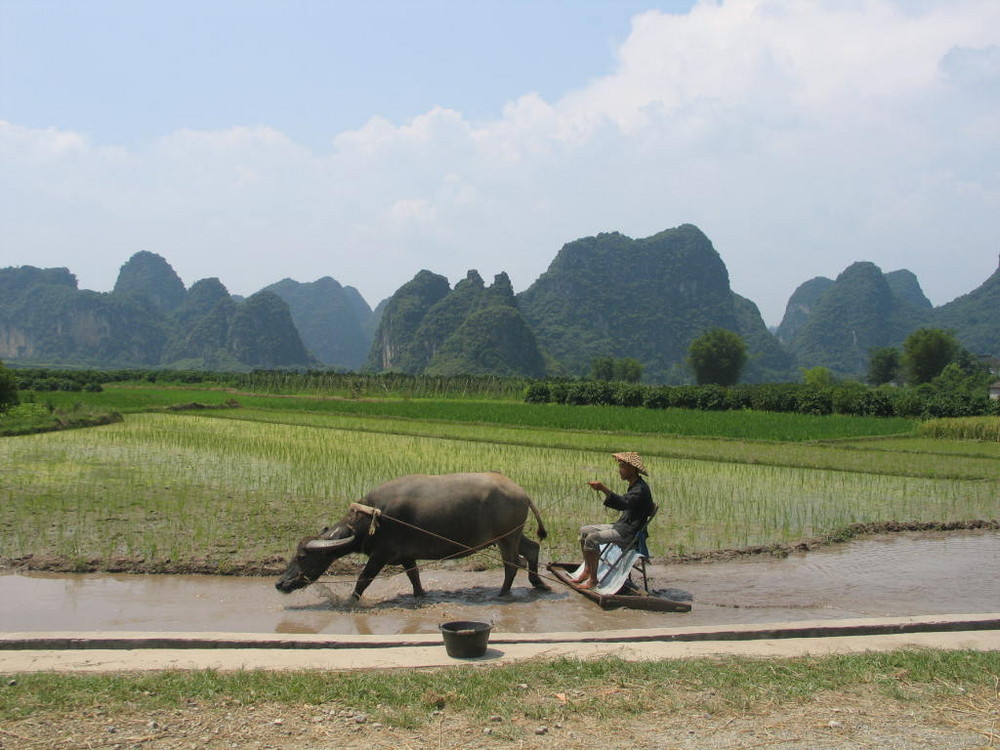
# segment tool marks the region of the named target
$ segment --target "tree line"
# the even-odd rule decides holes
[[[900,349],[893,347],[877,347],[870,351],[866,380],[870,386],[895,385],[919,386],[944,379],[940,384],[963,390],[981,390],[985,394],[993,376],[987,364],[962,347],[952,332],[939,329],[921,328],[909,335]],[[706,332],[691,343],[686,361],[697,384],[731,386],[739,382],[741,372],[748,359],[747,347],[737,334],[719,327]],[[829,368],[820,366],[801,370],[804,382],[810,386],[831,386],[835,380]]]
[[[108,382],[214,383],[256,392],[317,392],[353,397],[522,398],[530,403],[722,410],[754,409],[764,411],[919,418],[1000,415],[1000,400],[990,400],[988,389],[993,376],[987,365],[962,348],[951,332],[935,329],[921,329],[908,336],[901,349],[885,347],[872,350],[866,383],[837,381],[825,366],[802,370],[803,382],[738,385],[740,373],[748,358],[746,345],[736,333],[715,327],[691,342],[686,361],[696,384],[688,386],[641,386],[642,364],[633,358],[597,357],[593,362],[590,379],[543,379],[490,376],[431,376],[396,373],[349,373],[322,371],[260,370],[249,373],[216,373],[203,371],[137,370],[99,371],[7,370],[0,361],[0,413],[18,403],[18,391],[99,391]]]

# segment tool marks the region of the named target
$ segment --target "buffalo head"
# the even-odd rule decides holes
[[[299,544],[292,560],[275,585],[276,589],[283,593],[289,593],[312,583],[324,573],[333,561],[347,554],[360,550],[361,542],[360,535],[353,528],[344,522],[331,529],[325,529],[317,536],[304,538]]]

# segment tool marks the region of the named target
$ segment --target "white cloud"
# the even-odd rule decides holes
[[[424,224],[434,221],[435,217],[435,211],[430,201],[423,199],[402,199],[395,202],[390,210],[390,215],[393,221],[401,225]]]
[[[640,237],[687,221],[700,225],[728,265],[734,289],[756,301],[770,323],[776,323],[794,286],[816,275],[834,276],[855,260],[873,260],[887,271],[908,266],[937,305],[969,291],[994,270],[1000,223],[1000,95],[1000,5],[993,0],[944,0],[917,5],[901,0],[735,0],[699,3],[686,16],[650,12],[634,17],[631,34],[618,51],[616,69],[554,102],[527,91],[492,121],[471,121],[454,109],[436,108],[400,124],[374,117],[359,129],[334,135],[331,153],[315,153],[268,126],[176,132],[140,147],[99,147],[79,133],[2,124],[4,256],[0,265],[69,265],[90,288],[109,289],[120,265],[137,249],[155,250],[168,259],[188,284],[204,276],[218,276],[234,291],[246,294],[287,275],[305,282],[326,274],[359,288],[373,306],[424,267],[457,280],[476,267],[487,277],[505,269],[521,291],[542,273],[563,243],[591,233],[616,230]]]
[[[4,121],[0,121],[0,153],[5,161],[16,159],[27,164],[43,165],[85,152],[88,148],[87,140],[80,134],[51,128],[43,130],[34,130]]]

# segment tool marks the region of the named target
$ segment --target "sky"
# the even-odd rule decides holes
[[[518,293],[533,284],[567,242],[606,231],[641,238],[688,222],[702,228],[728,268],[732,290],[756,302],[769,326],[779,324],[790,294],[811,277],[834,278],[855,261],[871,261],[887,272],[905,268],[915,273],[932,304],[941,305],[975,289],[997,269],[1000,256],[1000,2],[990,0],[143,0],[0,0],[0,266],[69,267],[85,290],[110,291],[124,262],[141,249],[163,255],[186,285],[215,276],[234,294],[248,295],[285,277],[306,283],[328,275],[358,290],[373,307],[424,268],[457,282],[474,268],[488,281],[506,271]]]

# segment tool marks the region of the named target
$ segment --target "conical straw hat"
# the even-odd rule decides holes
[[[637,452],[631,451],[627,452],[614,453],[612,454],[615,459],[630,465],[637,469],[640,474],[648,475],[641,458]]]

